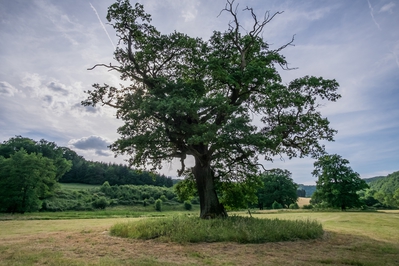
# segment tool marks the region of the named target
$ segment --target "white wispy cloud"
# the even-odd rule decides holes
[[[71,44],[75,46],[79,44],[78,40],[74,36],[75,33],[80,32],[81,26],[77,23],[73,22],[68,15],[63,12],[58,8],[52,2],[41,0],[36,0],[35,2],[38,7],[42,10],[41,15],[49,19],[52,23],[57,29]]]
[[[392,12],[392,10],[395,6],[395,3],[391,2],[387,4],[386,4],[380,8],[379,13],[384,12]]]
[[[1,81],[0,84],[0,94],[2,94],[6,96],[15,96],[13,95],[19,91],[13,86],[7,82],[3,81]]]

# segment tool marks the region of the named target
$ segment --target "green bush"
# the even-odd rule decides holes
[[[187,201],[184,201],[184,206],[185,210],[192,210],[192,205],[190,201],[189,200],[185,200]]]
[[[159,199],[163,201],[161,202],[166,202],[168,200],[166,196],[165,195],[161,195]]]
[[[155,201],[155,210],[158,211],[162,211],[162,200],[159,199]]]
[[[200,204],[199,197],[197,196],[193,198],[192,197],[191,202],[193,204]]]
[[[217,219],[205,220],[197,217],[175,216],[175,217],[151,219],[146,219],[132,222],[117,224],[112,227],[110,231],[111,235],[116,236],[138,239],[156,239],[167,242],[189,243],[206,242],[227,242],[250,243],[263,243],[268,242],[291,241],[302,239],[313,239],[321,237],[323,233],[322,225],[318,221],[302,220],[295,220],[263,219],[248,217],[234,216],[223,219]]]
[[[309,204],[310,205],[305,205],[301,208],[306,209],[313,209],[313,205]]]
[[[275,201],[274,201],[272,205],[272,209],[282,209],[283,207],[281,204]]]
[[[299,209],[299,207],[297,203],[293,203],[289,205],[289,209]]]
[[[94,208],[103,209],[105,209],[109,204],[106,198],[105,197],[101,197],[97,199],[92,203],[92,204]]]
[[[153,197],[151,197],[145,200],[148,202],[146,203],[153,204],[156,202],[154,198]]]

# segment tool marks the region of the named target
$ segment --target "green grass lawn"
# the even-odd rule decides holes
[[[122,216],[98,219],[89,219],[97,216],[96,212],[86,212],[87,219],[59,219],[59,213],[53,213],[55,220],[34,220],[37,214],[26,214],[23,219],[6,220],[0,221],[0,265],[152,265],[341,265],[362,265],[366,266],[399,265],[399,212],[322,212],[298,210],[268,211],[256,212],[253,216],[260,218],[299,220],[315,220],[321,223],[325,231],[324,236],[320,239],[258,244],[218,243],[201,243],[181,244],[170,242],[166,243],[155,240],[135,240],[110,236],[109,230],[116,223],[141,221],[148,218],[145,214],[157,214],[157,212],[145,212],[138,218]],[[166,211],[159,213],[167,217],[177,215],[187,215],[187,212]],[[247,212],[238,212],[234,214],[247,216]],[[198,216],[198,209],[190,214]]]
[[[104,210],[82,211],[45,212],[39,212],[20,214],[12,214],[0,213],[0,221],[15,220],[58,220],[81,219],[95,219],[118,218],[128,218],[151,217],[161,217],[172,216],[176,214],[197,215],[199,209],[199,205],[193,205],[193,209],[190,211],[183,211],[183,205],[171,206],[164,205],[162,209],[166,210],[161,212],[155,210],[154,206],[151,205],[147,206],[122,206],[108,207]]]
[[[89,189],[98,188],[102,186],[100,185],[92,185],[88,184],[74,183],[59,183],[61,187],[61,189],[73,190],[74,191],[85,190]]]

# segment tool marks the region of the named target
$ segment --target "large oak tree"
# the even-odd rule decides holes
[[[317,110],[320,104],[319,100],[335,101],[341,96],[337,93],[338,83],[334,80],[307,76],[293,80],[288,84],[283,83],[276,67],[287,68],[287,61],[280,53],[283,49],[292,44],[292,40],[282,47],[272,50],[262,36],[263,30],[279,12],[274,14],[266,13],[262,20],[258,18],[252,8],[243,9],[254,21],[250,29],[243,29],[238,18],[238,5],[229,0],[222,11],[230,14],[232,19],[225,32],[215,31],[208,41],[190,37],[182,33],[161,34],[151,23],[150,15],[145,12],[142,5],[131,6],[128,0],[119,0],[108,8],[107,19],[114,28],[119,39],[119,44],[113,55],[118,64],[98,64],[93,67],[102,66],[120,73],[120,78],[130,84],[118,88],[108,85],[93,84],[94,90],[88,92],[88,97],[82,104],[87,105],[103,104],[116,108],[117,117],[125,122],[118,130],[121,137],[110,147],[118,154],[128,154],[132,165],[144,167],[150,165],[155,169],[161,167],[162,163],[179,157],[181,163],[180,176],[186,170],[191,171],[195,179],[200,200],[200,218],[212,218],[227,215],[218,198],[217,183],[224,182],[248,182],[260,172],[259,155],[271,161],[274,156],[286,154],[289,158],[308,155],[317,156],[323,153],[324,149],[319,140],[332,140],[336,131],[329,127],[329,121]],[[196,164],[190,169],[185,169],[186,156],[192,156]],[[260,125],[253,123],[253,117],[260,118]]]

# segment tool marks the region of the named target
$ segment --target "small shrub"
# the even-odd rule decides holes
[[[159,199],[163,201],[161,202],[166,202],[168,200],[166,196],[165,195],[161,195]]]
[[[299,207],[297,203],[293,203],[289,205],[289,209],[299,209]]]
[[[305,205],[301,208],[306,209],[313,209],[313,205],[309,204],[310,205]]]
[[[153,204],[155,203],[155,199],[152,197],[148,198],[146,201],[148,202],[146,203]]]
[[[185,200],[187,201],[184,201],[184,206],[185,210],[192,210],[192,205],[190,201],[189,200]]]
[[[155,210],[158,211],[162,211],[162,200],[159,199],[155,201]]]
[[[103,209],[105,209],[109,204],[106,198],[105,197],[101,197],[97,199],[92,203],[92,204],[94,208]]]
[[[275,201],[274,201],[272,205],[272,209],[282,209],[283,207],[281,204]]]

